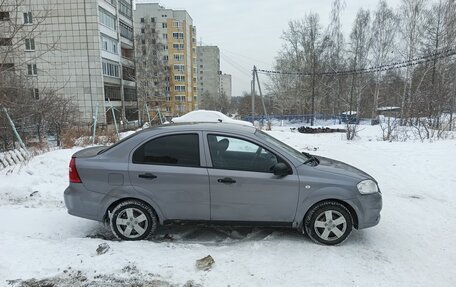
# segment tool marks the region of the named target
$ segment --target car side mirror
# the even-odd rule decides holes
[[[290,169],[285,163],[281,162],[278,163],[273,166],[273,171],[274,175],[281,176],[285,176],[289,174],[290,173]]]

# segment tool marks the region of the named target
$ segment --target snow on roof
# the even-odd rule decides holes
[[[392,106],[394,107],[381,107],[377,108],[377,111],[391,111],[400,110],[400,107],[396,107]]]
[[[341,113],[343,115],[355,115],[358,113],[355,111],[346,111]]]
[[[249,122],[240,120],[234,120],[220,112],[216,111],[208,110],[197,110],[188,113],[180,117],[172,118],[172,122],[177,123],[183,123],[206,122],[218,122],[238,124],[248,126],[253,126],[253,124]]]

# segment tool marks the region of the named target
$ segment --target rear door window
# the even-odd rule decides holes
[[[198,134],[180,134],[176,135],[172,135],[164,136],[150,140],[138,148],[133,155],[133,163],[138,164],[161,165],[170,165],[179,166],[196,167],[200,167],[200,159],[199,138]]]

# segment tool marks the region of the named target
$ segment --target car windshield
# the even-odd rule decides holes
[[[312,158],[301,152],[280,141],[266,133],[262,131],[258,130],[254,133],[262,139],[274,145],[279,147],[287,152],[298,160],[304,162],[306,162]]]

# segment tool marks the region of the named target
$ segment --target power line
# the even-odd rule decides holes
[[[404,61],[394,62],[389,64],[374,66],[368,68],[347,70],[337,71],[324,72],[310,73],[284,71],[268,70],[258,69],[258,72],[264,74],[272,74],[295,75],[305,76],[320,75],[342,75],[361,74],[392,70],[395,69],[399,69],[424,63],[438,59],[450,57],[456,55],[456,48],[449,48],[434,53]]]

